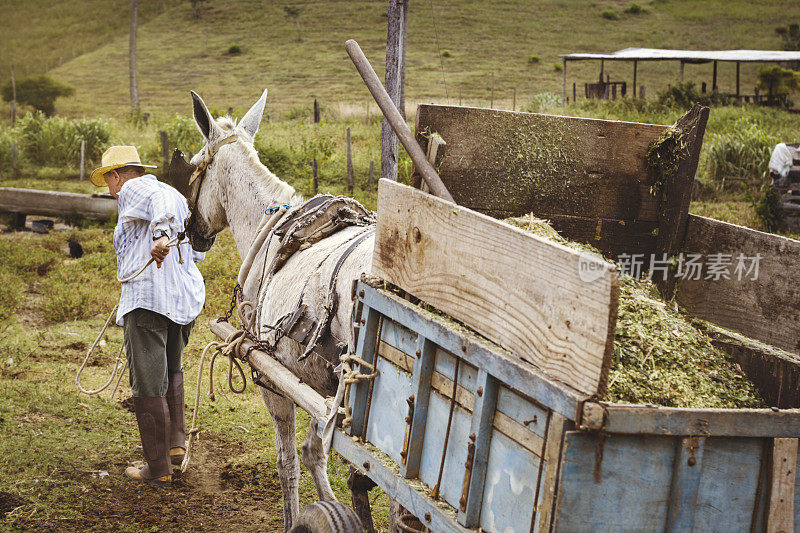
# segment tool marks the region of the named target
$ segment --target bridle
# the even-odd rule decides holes
[[[186,161],[184,154],[176,148],[173,154],[167,173],[167,178],[171,185],[176,189],[186,198],[190,214],[185,225],[184,232],[188,232],[193,223],[195,211],[208,166],[212,163],[214,157],[221,147],[243,139],[237,134],[233,134],[207,146],[203,158],[197,166]]]

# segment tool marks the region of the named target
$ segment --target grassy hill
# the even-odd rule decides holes
[[[707,49],[747,48],[776,49],[781,46],[773,28],[800,19],[800,4],[794,1],[640,0],[645,13],[626,14],[630,0],[470,1],[436,0],[411,2],[407,58],[407,95],[409,102],[434,100],[486,105],[493,96],[496,107],[511,107],[515,89],[518,108],[538,92],[561,92],[562,74],[554,69],[558,54],[579,51],[611,51],[630,46]],[[343,49],[344,40],[355,37],[381,75],[387,24],[385,0],[355,2],[350,0],[302,1],[206,0],[201,20],[193,19],[189,2],[142,0],[138,55],[139,88],[143,111],[153,113],[189,112],[188,89],[196,90],[219,109],[246,107],[264,86],[270,89],[270,113],[276,118],[319,98],[328,109],[341,112],[341,102],[362,110],[372,101]],[[128,110],[128,2],[89,0],[54,3],[48,10],[20,0],[12,0],[0,7],[0,30],[14,58],[3,58],[0,69],[12,60],[33,69],[66,52],[65,63],[51,70],[52,75],[76,88],[75,96],[56,103],[60,112],[72,115],[124,116]],[[678,77],[678,63],[647,63],[639,66],[639,83],[647,85],[650,96]],[[568,85],[595,80],[600,65],[595,63],[569,63]],[[711,82],[711,65],[686,65],[686,79]],[[719,70],[719,86],[724,90],[733,88],[734,67],[723,63]],[[607,65],[611,79],[631,79],[631,64]],[[284,15],[287,4],[299,7],[303,41],[298,43],[296,23]],[[742,65],[742,88],[752,91],[756,66]],[[70,48],[82,49],[103,45],[72,58]],[[243,52],[234,56],[227,51],[234,44]],[[602,15],[610,10],[618,19],[610,20]]]

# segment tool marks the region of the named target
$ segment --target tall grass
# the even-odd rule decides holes
[[[704,142],[703,161],[707,178],[722,189],[736,185],[743,185],[750,189],[759,187],[765,182],[768,172],[768,165],[772,149],[779,140],[765,131],[759,123],[748,117],[742,117],[728,130],[723,133],[711,133]]]
[[[111,143],[111,127],[107,121],[100,119],[85,119],[71,120],[61,117],[47,117],[41,112],[27,113],[13,128],[12,134],[18,141],[21,155],[29,162],[36,165],[75,168],[79,165],[81,141],[85,141],[85,157],[88,164],[98,163],[102,152]]]

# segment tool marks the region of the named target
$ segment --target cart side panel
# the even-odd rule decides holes
[[[616,531],[663,531],[666,523],[676,445],[674,438],[611,435],[603,439],[596,435],[568,431],[562,459],[561,477],[558,490],[559,496],[556,512],[555,530],[562,532]]]
[[[794,529],[795,533],[800,533],[800,454],[798,454],[798,461],[795,468],[795,477],[794,500]]]
[[[378,375],[374,380],[374,385],[371,402],[370,417],[367,427],[367,440],[375,445],[399,464],[401,464],[401,453],[403,449],[405,434],[405,417],[407,413],[406,400],[412,393],[412,386],[411,374],[393,364],[380,355],[380,350],[377,362]]]
[[[555,527],[557,531],[574,531],[629,530],[746,532],[763,528],[764,503],[768,497],[762,462],[764,438],[713,437],[696,439],[668,436],[610,434],[604,439],[594,434],[568,431],[558,491],[559,497]],[[695,447],[687,453],[686,448],[689,441],[695,441]]]
[[[694,531],[700,532],[711,531],[749,531],[758,498],[766,498],[766,494],[759,492],[759,475],[764,446],[763,439],[753,438],[733,438],[717,437],[707,439],[705,448],[697,502],[694,514]]]
[[[540,459],[495,429],[492,436],[483,495],[483,505],[480,518],[480,525],[486,532],[517,531],[526,531],[530,530],[536,494],[536,483],[539,475]]]

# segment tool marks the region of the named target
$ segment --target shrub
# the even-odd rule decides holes
[[[754,208],[756,220],[765,231],[774,232],[786,231],[787,227],[786,214],[782,204],[781,194],[772,187],[768,187],[766,191]]]
[[[49,116],[53,114],[55,110],[54,103],[56,98],[64,96],[70,96],[75,93],[73,88],[60,83],[45,75],[39,75],[39,76],[23,79],[17,82],[16,87],[16,99],[18,103],[30,105],[35,109]],[[3,98],[7,103],[13,100],[13,89],[10,80],[2,88]]]
[[[9,319],[15,315],[19,307],[25,287],[25,285],[20,277],[5,271],[0,271],[0,325],[4,325]]]
[[[201,149],[205,144],[203,137],[198,128],[193,118],[186,116],[176,114],[170,121],[163,125],[161,129],[167,133],[171,149],[178,148],[189,158]],[[160,133],[156,132],[156,145],[160,147]]]
[[[561,96],[551,93],[541,93],[533,95],[530,106],[525,111],[537,113],[540,113],[552,110],[563,105],[563,101]]]
[[[451,53],[450,50],[446,49],[444,50],[442,50],[441,55],[442,57],[447,58],[451,57]]]
[[[563,70],[563,66],[562,63],[558,62],[555,62],[553,66],[554,71],[559,72]]]
[[[242,51],[239,45],[235,44],[233,45],[232,45],[228,48],[227,53],[231,55],[238,55],[242,53]]]
[[[714,105],[726,105],[732,102],[732,97],[715,91],[705,93],[701,93],[696,87],[694,82],[688,81],[669,86],[657,94],[657,102],[662,106],[675,108],[686,109],[691,108],[696,102],[707,106]]]
[[[98,163],[103,150],[111,143],[111,127],[107,122],[100,119],[90,119],[70,120],[60,117],[47,117],[41,112],[27,113],[15,126],[15,132],[18,139],[20,150],[30,162],[40,166],[75,167],[79,164],[81,140],[85,141],[85,155],[90,163]]]
[[[742,181],[746,186],[755,187],[760,186],[766,177],[771,152],[778,139],[766,133],[757,122],[744,118],[740,118],[724,133],[710,135],[704,146],[704,153],[705,165],[709,176],[721,189],[730,186],[730,181]]]
[[[292,173],[294,167],[292,155],[289,150],[275,146],[271,144],[266,144],[261,137],[258,137],[254,146],[258,153],[260,161],[271,171],[279,177],[284,177]]]
[[[624,11],[625,13],[630,14],[636,15],[646,13],[646,9],[640,5],[636,3],[631,3]]]
[[[540,61],[540,56],[538,55],[530,55],[527,60],[528,64],[538,64]]]
[[[618,15],[614,10],[610,9],[607,9],[601,12],[602,19],[603,18],[607,20],[618,20],[619,16]]]
[[[769,95],[779,97],[785,97],[800,88],[800,73],[793,70],[783,68],[778,65],[762,65],[759,69],[757,77],[759,89],[766,91]]]
[[[10,129],[0,128],[0,170],[4,169],[11,168],[13,161],[12,145],[14,140]]]

